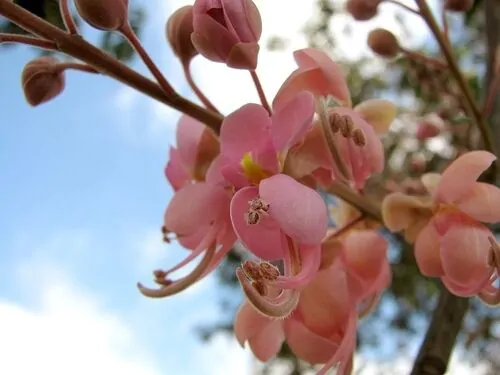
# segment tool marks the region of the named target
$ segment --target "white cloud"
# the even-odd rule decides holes
[[[39,297],[39,303],[29,307],[6,300],[0,300],[0,350],[2,354],[0,364],[0,373],[12,375],[26,375],[36,373],[56,375],[120,374],[125,375],[157,375],[161,373],[152,360],[141,348],[141,344],[128,324],[117,315],[103,308],[95,297],[79,288],[63,275],[63,271],[54,266],[50,269],[58,271],[53,279],[31,280],[30,284]]]

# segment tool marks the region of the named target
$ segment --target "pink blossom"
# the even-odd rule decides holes
[[[234,68],[254,70],[257,65],[259,47],[258,43],[262,30],[261,18],[258,9],[251,0],[196,0],[193,6],[193,25],[194,31],[191,36],[192,43],[198,51],[209,60],[226,63],[230,67]]]
[[[219,154],[219,142],[212,130],[196,120],[184,114],[179,120],[176,131],[176,138],[177,148],[170,146],[170,156],[165,169],[165,175],[175,191],[179,190],[183,186],[194,181],[204,181],[207,171],[213,160]]]
[[[493,154],[485,151],[475,151],[464,154],[451,163],[441,176],[437,174],[424,175],[423,180],[432,197],[427,201],[416,202],[399,193],[395,193],[384,200],[383,209],[384,222],[391,231],[413,230],[415,242],[415,255],[420,270],[425,276],[440,277],[449,290],[458,296],[470,296],[475,295],[490,287],[495,278],[495,266],[492,260],[492,252],[490,240],[492,233],[483,223],[494,223],[500,221],[500,213],[497,208],[500,203],[500,189],[493,185],[476,181],[496,158]]]

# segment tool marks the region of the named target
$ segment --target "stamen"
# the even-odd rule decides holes
[[[216,245],[214,244],[208,248],[202,260],[192,272],[186,276],[176,281],[173,281],[165,285],[158,289],[146,288],[141,283],[137,283],[137,286],[141,294],[153,298],[161,298],[176,294],[184,290],[196,282],[202,275],[207,267],[209,266],[216,249]]]
[[[269,318],[279,319],[283,319],[289,316],[298,305],[300,293],[296,290],[290,290],[284,291],[277,297],[271,301],[263,296],[259,292],[249,281],[244,272],[241,268],[236,268],[236,275],[248,300],[258,312]]]
[[[351,117],[347,115],[343,115],[342,117],[341,115],[341,120],[339,123],[340,131],[342,135],[346,138],[350,138],[352,135],[354,129],[354,125],[353,121]]]
[[[331,129],[333,133],[338,133],[340,130],[340,124],[342,121],[341,115],[335,112],[333,112],[328,115],[329,124]]]
[[[366,144],[367,143],[365,134],[364,133],[361,129],[357,128],[356,130],[355,128],[352,134],[352,138],[355,145],[360,147],[364,147]]]
[[[262,216],[267,216],[269,209],[270,205],[261,199],[259,198],[255,198],[249,201],[248,200],[249,205],[249,209],[245,214],[245,218],[246,222],[250,225],[254,225],[259,223]]]

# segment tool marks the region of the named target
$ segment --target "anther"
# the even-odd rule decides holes
[[[333,133],[336,133],[340,131],[340,124],[342,121],[342,116],[335,112],[333,112],[328,115],[328,119],[330,126],[331,129]]]
[[[242,267],[243,270],[246,276],[250,279],[254,281],[260,280],[262,277],[260,270],[260,267],[256,262],[247,260],[248,261],[243,262]]]
[[[269,207],[270,205],[259,198],[256,198],[248,201],[249,205],[249,209],[245,214],[245,219],[248,225],[253,225],[258,224],[262,216],[268,215]]]
[[[364,133],[361,129],[358,128],[353,130],[352,137],[353,141],[356,146],[363,147],[366,145],[366,137]]]
[[[270,263],[266,262],[261,262],[260,265],[261,277],[266,280],[273,281],[277,279],[280,275],[280,272],[278,268]]]
[[[341,120],[339,123],[340,131],[343,136],[347,138],[351,138],[354,129],[354,125],[352,120],[350,116],[344,115],[345,116],[341,116]]]

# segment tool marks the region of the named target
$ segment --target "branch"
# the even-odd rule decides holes
[[[441,285],[441,292],[439,297],[438,304],[434,311],[423,342],[421,346],[410,375],[443,375],[447,372],[448,363],[465,315],[468,309],[469,300],[452,295],[448,290]]]
[[[0,14],[27,31],[39,36],[44,39],[55,42],[59,50],[92,66],[97,70],[179,111],[187,114],[205,124],[218,133],[222,120],[221,116],[205,109],[178,95],[167,95],[158,84],[136,72],[103,51],[87,42],[81,36],[69,34],[27,11],[8,0],[0,0]]]

